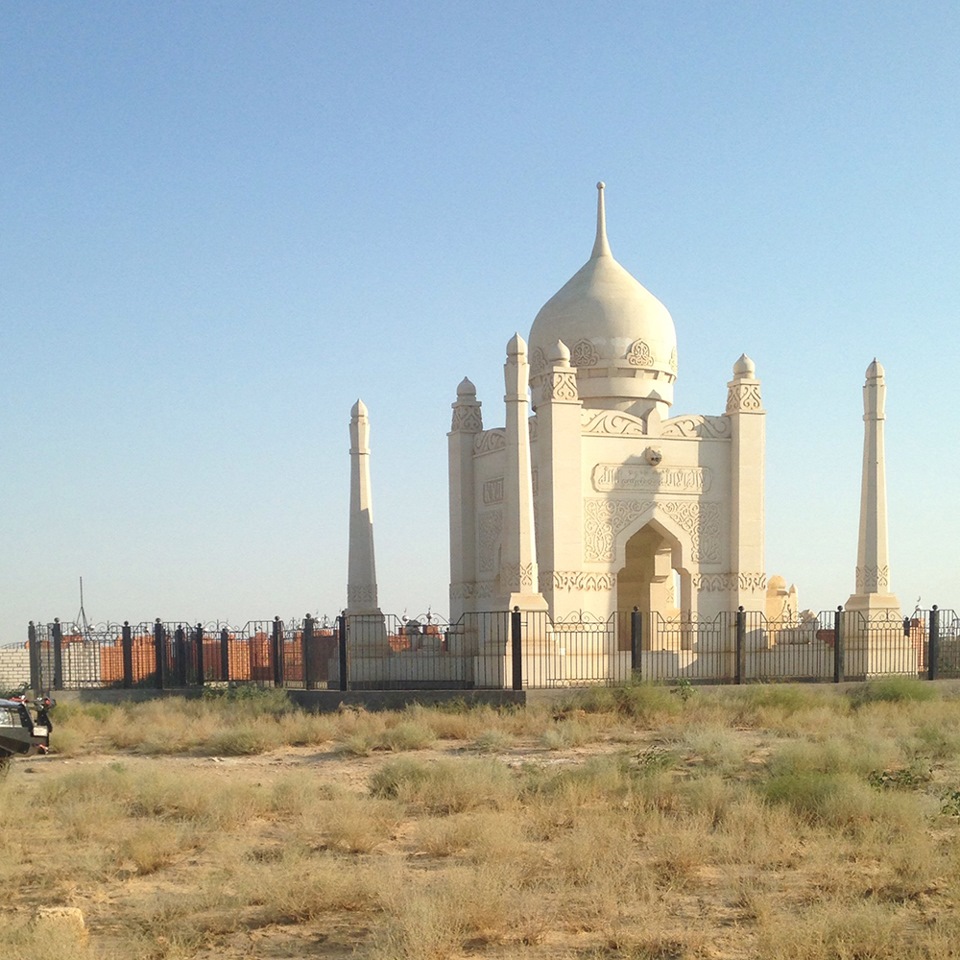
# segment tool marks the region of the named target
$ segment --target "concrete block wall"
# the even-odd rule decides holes
[[[21,646],[0,647],[0,692],[6,692],[17,688],[30,680],[30,669],[29,652],[25,644]]]

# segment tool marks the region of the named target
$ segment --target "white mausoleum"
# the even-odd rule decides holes
[[[745,354],[734,363],[722,414],[672,414],[678,367],[677,335],[669,310],[613,257],[606,235],[603,183],[598,184],[597,235],[589,261],[539,310],[526,342],[517,334],[508,343],[505,367],[506,426],[485,429],[474,385],[464,378],[457,391],[449,440],[451,549],[451,621],[468,612],[514,608],[548,611],[555,622],[606,620],[614,611],[640,610],[707,618],[735,608],[765,611],[767,583],[764,561],[764,493],[765,418],[755,366]]]

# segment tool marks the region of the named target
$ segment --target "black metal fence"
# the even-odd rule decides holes
[[[118,687],[181,688],[230,683],[331,690],[548,688],[621,683],[633,678],[663,682],[730,683],[794,681],[835,682],[890,675],[929,678],[960,678],[960,622],[955,611],[932,608],[903,619],[871,618],[838,608],[804,620],[769,620],[761,613],[738,610],[701,620],[632,610],[600,621],[587,615],[557,622],[544,613],[520,610],[466,614],[453,625],[431,615],[414,619],[386,615],[251,621],[240,627],[219,623],[156,622],[89,625],[61,622],[28,625],[30,684],[36,690]]]

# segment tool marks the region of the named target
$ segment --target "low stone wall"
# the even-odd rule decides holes
[[[29,652],[26,645],[7,647],[0,647],[0,692],[12,691],[24,684],[28,684],[30,680],[30,665]]]

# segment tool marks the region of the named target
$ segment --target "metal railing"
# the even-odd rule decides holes
[[[64,622],[28,625],[30,687],[41,690],[117,687],[175,689],[230,683],[320,690],[529,689],[623,683],[631,678],[661,682],[726,683],[798,681],[835,682],[890,675],[926,678],[960,678],[960,621],[955,611],[933,608],[902,619],[872,618],[838,608],[809,618],[775,620],[741,609],[709,618],[668,617],[656,612],[628,611],[600,620],[585,613],[555,621],[543,612],[513,610],[466,614],[454,624],[432,615],[412,619],[380,614],[317,619],[251,621],[239,628],[223,622],[156,621],[136,624],[111,622],[93,626]]]

